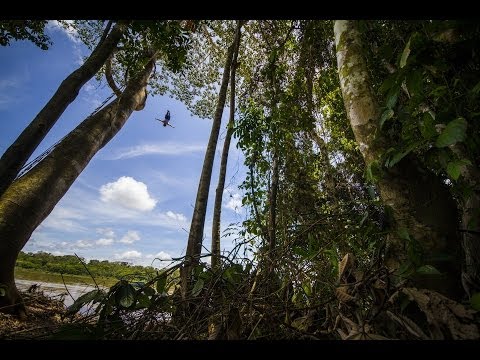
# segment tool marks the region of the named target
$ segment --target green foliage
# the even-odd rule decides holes
[[[198,296],[202,290],[204,286],[204,280],[201,278],[199,278],[194,285],[192,289],[192,296]]]
[[[48,22],[47,20],[2,20],[0,23],[0,46],[6,46],[10,45],[12,40],[26,40],[30,41],[43,50],[47,50],[52,43],[49,37],[45,33],[45,28]]]
[[[464,140],[466,136],[467,124],[466,120],[462,118],[458,118],[448,123],[446,127],[438,137],[435,144],[438,147],[444,147],[460,142]]]
[[[82,275],[89,275],[89,273],[76,256],[70,255],[56,256],[45,252],[29,253],[20,252],[16,264],[17,268],[36,269],[45,272],[65,274]],[[87,265],[88,269],[93,277],[98,277],[113,278],[120,279],[129,276],[140,280],[149,278],[156,274],[156,270],[152,267],[145,267],[137,265],[133,265],[122,262],[110,262],[106,260],[102,261],[96,260],[90,260]]]
[[[480,293],[476,293],[474,294],[473,294],[470,300],[470,303],[473,309],[477,310],[475,311],[480,311]]]
[[[94,304],[99,302],[103,300],[104,299],[106,295],[105,291],[98,289],[96,289],[91,291],[84,294],[75,300],[73,304],[69,306],[67,310],[67,314],[72,314],[77,313],[80,309],[86,305],[91,302]]]

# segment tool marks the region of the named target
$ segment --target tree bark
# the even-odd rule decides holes
[[[127,27],[127,23],[123,22],[118,22],[113,28],[109,35],[104,40],[100,42],[83,65],[73,72],[62,82],[53,96],[33,120],[24,130],[9,148],[5,151],[0,160],[0,198],[13,181],[34,151],[68,106],[77,96],[82,86],[96,74],[116,47]]]
[[[24,308],[14,282],[14,267],[18,254],[39,224],[47,217],[96,153],[112,139],[124,125],[133,111],[145,102],[145,91],[148,79],[153,69],[155,60],[152,58],[142,71],[128,83],[126,88],[121,97],[116,99],[96,114],[88,118],[67,135],[52,152],[27,173],[13,182],[0,199],[0,283],[7,288],[7,295],[0,298],[0,311],[22,313]]]
[[[211,256],[211,265],[213,269],[217,269],[220,263],[220,234],[221,212],[221,207],[223,196],[223,192],[225,184],[226,171],[228,160],[229,151],[234,124],[235,102],[235,77],[237,65],[238,52],[240,43],[241,31],[242,22],[238,20],[236,31],[234,46],[234,51],[231,69],[230,86],[230,110],[229,121],[227,125],[227,131],[222,152],[221,163],[220,167],[218,185],[217,184],[213,214]]]
[[[189,286],[189,279],[191,270],[199,261],[199,257],[201,253],[205,220],[209,190],[216,148],[226,96],[234,48],[233,44],[228,47],[220,91],[211,131],[200,178],[190,230],[188,240],[185,265],[181,270],[182,294],[186,296]]]
[[[457,231],[457,214],[456,207],[446,186],[433,174],[421,168],[418,163],[412,156],[407,156],[392,169],[383,168],[383,176],[377,181],[382,201],[392,209],[397,229],[407,229],[409,236],[420,244],[425,255],[426,263],[437,268],[444,275],[428,275],[416,277],[413,280],[416,286],[433,289],[452,297],[457,297],[461,295],[460,282],[461,249]],[[372,90],[367,67],[362,48],[361,37],[355,21],[340,21],[336,20],[334,28],[338,69],[343,99],[353,132],[367,166],[371,166],[378,162],[387,149],[388,144],[377,125],[380,113]],[[395,270],[408,259],[408,241],[396,234],[392,233],[388,238],[386,253],[386,265]]]
[[[276,217],[277,197],[279,182],[279,166],[276,151],[273,155],[272,174],[272,179],[270,192],[269,197],[269,249],[271,255],[276,245]]]

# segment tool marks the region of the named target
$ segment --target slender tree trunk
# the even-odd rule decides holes
[[[47,217],[96,153],[111,140],[123,126],[133,111],[142,106],[145,101],[145,89],[154,65],[153,58],[138,75],[129,82],[121,97],[116,99],[96,114],[88,118],[67,135],[52,152],[27,173],[13,182],[0,199],[0,286],[6,286],[6,296],[0,297],[0,309],[4,311],[22,313],[24,309],[14,281],[14,267],[19,252],[27,242],[32,233],[43,220]]]
[[[216,190],[215,200],[213,213],[212,236],[212,240],[211,251],[212,255],[211,260],[212,269],[218,268],[220,261],[220,234],[221,212],[221,207],[223,196],[223,192],[225,184],[226,171],[228,160],[229,151],[234,124],[235,102],[235,76],[237,65],[237,60],[240,41],[242,23],[238,20],[235,38],[233,60],[232,60],[230,84],[230,114],[229,121],[227,125],[227,131],[222,152],[221,163],[220,167],[218,184]]]
[[[72,73],[62,82],[53,96],[33,120],[24,130],[9,148],[5,151],[0,160],[0,198],[7,188],[8,188],[34,151],[68,106],[77,96],[82,86],[98,72],[115,48],[121,38],[127,27],[127,23],[123,22],[118,22],[107,37],[99,43],[90,56],[79,68]]]
[[[457,232],[457,213],[455,205],[448,190],[435,175],[422,169],[413,157],[408,156],[391,169],[385,169],[378,185],[383,202],[392,209],[397,229],[407,229],[409,236],[420,244],[425,254],[426,264],[433,265],[445,275],[430,275],[413,278],[415,285],[439,291],[455,298],[461,294],[460,283],[461,248]],[[380,113],[370,83],[368,71],[362,48],[361,37],[354,21],[337,21],[334,27],[338,67],[341,89],[348,117],[355,137],[367,166],[370,166],[380,159],[387,149],[387,142],[377,125]],[[409,240],[392,233],[387,242],[386,263],[390,268],[396,269],[407,260],[407,251]],[[446,261],[445,254],[449,257]]]
[[[198,264],[202,246],[203,234],[208,198],[210,184],[216,148],[226,96],[234,48],[233,44],[228,47],[220,91],[211,131],[200,178],[190,230],[188,240],[186,255],[186,263],[181,270],[182,294],[186,296],[189,286],[189,279],[192,267]]]
[[[279,168],[278,159],[276,151],[273,156],[272,175],[272,179],[270,192],[269,197],[269,249],[271,255],[276,245],[276,217],[277,197],[279,182]]]

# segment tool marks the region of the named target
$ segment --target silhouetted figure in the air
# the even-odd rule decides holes
[[[170,118],[170,113],[168,109],[167,112],[164,118],[165,118],[164,120],[156,119],[157,120],[163,123],[163,126],[166,127],[167,125],[173,127],[171,128],[175,128],[173,126],[169,124]]]

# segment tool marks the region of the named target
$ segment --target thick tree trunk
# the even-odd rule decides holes
[[[116,47],[123,34],[127,27],[127,24],[123,22],[118,22],[107,37],[99,43],[90,56],[81,66],[67,77],[60,85],[56,92],[44,107],[24,130],[10,147],[5,151],[0,160],[0,198],[7,188],[8,188],[34,151],[68,106],[77,96],[81,87],[97,73]]]
[[[462,220],[462,245],[464,250],[465,256],[464,268],[462,272],[462,284],[469,298],[475,293],[480,292],[480,170],[474,165],[465,165],[461,171],[461,181],[472,190],[467,199],[461,204]],[[465,149],[457,143],[452,149],[462,158],[467,158]],[[472,160],[472,164],[476,163]]]
[[[19,252],[27,242],[32,233],[43,220],[48,216],[58,202],[64,195],[95,154],[113,138],[125,123],[133,111],[140,107],[145,101],[145,91],[148,79],[153,69],[155,60],[151,60],[137,77],[130,81],[122,95],[96,114],[88,118],[67,135],[52,152],[27,173],[13,182],[0,199],[0,284],[7,287],[7,295],[0,298],[0,310],[11,312],[23,312],[23,306],[14,281],[14,266]]]
[[[457,214],[455,205],[447,189],[436,176],[427,171],[423,171],[412,157],[406,157],[392,169],[384,169],[384,174],[378,183],[380,194],[384,203],[392,209],[397,229],[405,228],[411,237],[420,243],[426,257],[426,262],[440,270],[444,275],[432,275],[414,278],[415,285],[433,289],[454,297],[460,295],[460,279],[461,249],[456,230],[457,226]],[[380,159],[387,149],[386,139],[382,137],[378,127],[379,111],[370,83],[368,71],[362,48],[361,37],[354,21],[336,21],[334,28],[339,76],[342,93],[348,117],[355,137],[367,166],[371,165]],[[392,269],[396,269],[407,260],[408,241],[393,233],[388,240],[386,256],[387,265]]]
[[[227,131],[222,152],[221,163],[220,167],[218,184],[216,190],[214,207],[213,212],[212,237],[211,254],[211,265],[213,269],[219,268],[220,260],[220,234],[221,212],[221,207],[225,182],[229,151],[234,124],[235,102],[235,78],[237,63],[238,52],[240,43],[241,29],[242,24],[238,20],[234,45],[234,53],[231,67],[230,88],[230,110],[229,121],[227,125]]]
[[[186,296],[189,286],[189,279],[192,267],[198,264],[202,246],[203,234],[208,198],[210,184],[216,148],[221,124],[221,120],[225,103],[234,47],[233,44],[228,47],[220,91],[211,131],[200,178],[191,225],[189,233],[186,255],[186,262],[184,266],[181,270],[182,294]]]

